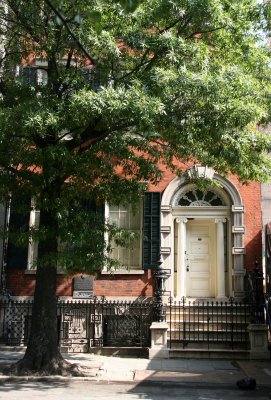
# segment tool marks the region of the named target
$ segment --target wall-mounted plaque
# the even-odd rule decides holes
[[[80,275],[82,276],[77,276],[73,278],[73,298],[83,298],[81,299],[89,298],[93,297],[93,293],[94,281],[93,276],[92,276]]]

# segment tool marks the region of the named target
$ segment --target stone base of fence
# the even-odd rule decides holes
[[[167,347],[167,338],[168,324],[165,322],[153,322],[150,328],[151,332],[151,347],[149,350],[149,359],[158,358],[169,358],[169,350]]]
[[[268,359],[270,358],[270,354],[268,348],[268,326],[264,324],[250,324],[248,327],[250,342],[250,359],[255,360],[264,359]]]

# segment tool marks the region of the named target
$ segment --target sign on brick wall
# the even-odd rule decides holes
[[[80,275],[82,276],[77,276],[73,278],[73,298],[89,298],[93,297],[93,293],[94,281],[93,276],[92,276]]]

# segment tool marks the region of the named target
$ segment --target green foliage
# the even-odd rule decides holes
[[[99,269],[103,265],[113,263],[107,256],[110,251],[103,239],[105,232],[124,246],[131,242],[131,234],[119,230],[98,218],[96,213],[89,213],[73,205],[81,199],[115,203],[136,203],[144,190],[143,182],[157,183],[163,175],[158,166],[174,168],[174,159],[191,160],[213,167],[220,174],[236,173],[242,181],[268,179],[270,174],[270,137],[256,128],[260,125],[268,129],[270,118],[270,50],[266,43],[267,32],[270,28],[270,2],[251,0],[120,0],[67,1],[63,0],[26,2],[19,0],[7,0],[8,11],[0,5],[0,34],[3,38],[0,92],[0,196],[3,201],[11,194],[16,200],[23,193],[33,197],[42,216],[46,212],[54,222],[50,226],[41,220],[40,230],[29,230],[28,237],[40,242],[58,241],[61,245],[55,256],[53,249],[47,252],[52,260],[70,271]],[[38,76],[46,76],[46,83],[25,79],[22,66],[38,66]]]

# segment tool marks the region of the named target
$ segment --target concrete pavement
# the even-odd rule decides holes
[[[150,360],[145,358],[105,356],[82,353],[74,354],[63,354],[64,358],[72,363],[79,364],[83,372],[87,376],[83,377],[38,377],[34,376],[22,377],[11,377],[0,375],[0,382],[15,381],[59,381],[82,381],[87,380],[100,382],[104,381],[111,382],[132,382],[136,383],[143,382],[160,382],[176,384],[184,383],[197,384],[218,384],[235,385],[237,381],[246,377],[254,377],[259,385],[271,385],[271,361],[240,361],[216,360],[158,359]],[[0,364],[5,364],[9,362],[15,362],[23,356],[23,352],[4,350],[0,350]]]

